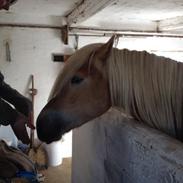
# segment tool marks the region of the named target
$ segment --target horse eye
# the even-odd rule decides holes
[[[84,79],[78,76],[74,76],[71,80],[71,83],[74,84],[78,84],[82,82],[83,80]]]

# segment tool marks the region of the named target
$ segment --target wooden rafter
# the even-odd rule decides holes
[[[179,17],[172,18],[159,21],[158,25],[159,31],[171,31],[183,29],[183,16],[179,16]]]
[[[67,15],[66,14],[67,20],[67,21],[69,25],[78,24],[84,21],[90,17],[103,9],[108,6],[116,2],[116,0],[85,0],[75,8],[72,12]]]
[[[64,44],[68,44],[68,26],[66,25],[62,27],[61,30],[61,38]]]

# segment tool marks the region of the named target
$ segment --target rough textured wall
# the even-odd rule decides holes
[[[125,119],[117,110],[112,110],[101,117],[75,130],[73,134],[73,166],[72,183],[183,183],[183,144],[180,142],[158,131],[147,127],[132,120]]]

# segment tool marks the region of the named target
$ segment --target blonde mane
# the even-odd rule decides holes
[[[136,51],[130,51],[126,49],[123,50],[113,49],[110,56],[108,60],[108,69],[110,90],[112,105],[120,107],[128,114],[145,123],[153,127],[161,130],[183,141],[183,64],[164,57],[160,57],[153,54],[150,54],[145,51],[140,52]]]

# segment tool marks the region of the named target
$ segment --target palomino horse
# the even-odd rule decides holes
[[[160,57],[143,51],[130,51],[126,49],[120,50],[113,48],[114,35],[106,44],[93,44],[83,47],[68,59],[63,70],[59,75],[52,90],[49,101],[38,116],[37,123],[37,130],[39,139],[48,143],[59,140],[63,134],[99,116],[107,111],[112,106],[116,106],[122,109],[128,115],[154,128],[158,129],[183,141],[183,64],[164,57]]]

